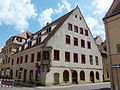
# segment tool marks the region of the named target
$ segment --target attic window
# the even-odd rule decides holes
[[[77,18],[77,15],[75,15],[75,18]]]
[[[82,17],[78,18],[81,20],[82,20]]]

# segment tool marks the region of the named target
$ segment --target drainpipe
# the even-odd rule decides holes
[[[107,48],[108,46],[108,51],[110,62],[110,68],[111,80],[111,87],[112,85],[111,89],[114,90],[115,90],[114,80],[113,77],[114,79],[113,74],[113,70],[111,66],[112,64],[111,52],[110,47],[109,35],[108,30],[107,22],[104,18],[104,22],[106,34],[106,38],[108,42],[106,43],[108,43]]]

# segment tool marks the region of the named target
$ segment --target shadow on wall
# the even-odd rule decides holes
[[[109,88],[102,88],[100,89],[91,89],[94,90],[112,90]]]

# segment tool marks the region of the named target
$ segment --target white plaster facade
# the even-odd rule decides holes
[[[33,70],[33,82],[42,84],[43,85],[54,85],[56,80],[55,79],[54,74],[57,73],[59,74],[58,79],[59,79],[58,82],[60,84],[71,84],[73,83],[72,78],[72,71],[76,71],[77,73],[77,82],[80,83],[91,83],[90,78],[90,72],[93,71],[94,73],[94,82],[102,82],[103,80],[103,76],[102,59],[100,51],[99,51],[91,33],[78,7],[76,7],[63,23],[58,29],[52,36],[51,38],[44,43],[40,44],[41,45],[34,46],[35,42],[35,40],[31,42],[33,47],[18,52],[12,56],[14,60],[14,64],[10,66],[13,71],[13,77],[14,79],[18,79],[18,74],[16,77],[16,70],[20,71],[20,67],[24,68],[23,69],[21,72],[21,79],[24,79],[24,70],[27,70],[27,72],[25,75],[26,81],[29,81],[30,74],[30,70]],[[41,56],[41,61],[37,62],[37,52],[41,52],[41,55],[43,55],[42,51],[49,51],[50,57],[49,55],[50,59],[49,61],[42,60],[44,59]],[[38,63],[41,65],[41,72],[38,76],[38,81],[35,80],[36,75],[35,74],[35,69],[36,71],[35,64]],[[63,79],[63,73],[66,69],[69,73],[69,81],[66,83]],[[54,58],[54,50],[59,50],[60,52],[59,58],[60,57],[59,61],[55,61]],[[70,52],[70,62],[65,62],[65,51]],[[85,32],[85,30],[88,30],[88,36],[85,36],[85,34],[81,35],[79,29],[81,26]],[[86,62],[85,64],[81,64],[81,54],[85,54],[86,58]],[[66,37],[64,36],[68,35],[70,36],[71,44],[69,45],[65,43]],[[78,55],[78,61],[76,64],[73,60],[73,53],[77,53]],[[84,71],[85,75],[85,80],[80,80],[80,71]],[[23,60],[22,64],[16,64],[17,62],[17,57],[20,57],[23,56]],[[73,39],[74,37],[78,38],[78,46],[74,46],[74,42]],[[82,48],[81,45],[81,39],[85,40],[85,48]],[[90,60],[89,55],[92,55],[93,57],[93,65],[90,65]],[[49,34],[46,34],[41,36],[41,42],[46,38]],[[68,23],[72,24],[72,31],[69,31],[68,28]],[[78,26],[78,33],[74,32],[74,25]],[[88,49],[87,46],[87,42],[88,40],[91,44],[91,49]],[[34,62],[31,63],[31,54],[34,53]],[[28,57],[28,61],[27,63],[23,62],[26,60],[24,58],[27,53]],[[58,25],[54,24],[50,27],[52,27],[52,31]],[[96,72],[100,73],[99,74],[99,80],[96,79]],[[96,65],[96,61],[95,59],[96,55],[98,58],[98,65]],[[27,42],[25,45],[25,48],[27,48]],[[51,47],[49,48],[42,48],[44,47]],[[75,15],[77,15],[77,18],[75,18]],[[44,63],[49,63],[47,64],[42,64]],[[46,30],[43,30],[44,34],[45,33],[44,31]],[[81,17],[81,19],[78,18]],[[46,71],[49,70],[48,72]]]

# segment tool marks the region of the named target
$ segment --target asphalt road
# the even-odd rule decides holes
[[[110,90],[110,83],[98,83],[96,84],[87,84],[75,85],[65,86],[61,86],[47,87],[36,87],[32,88],[20,87],[16,87],[8,88],[0,87],[0,90]]]

